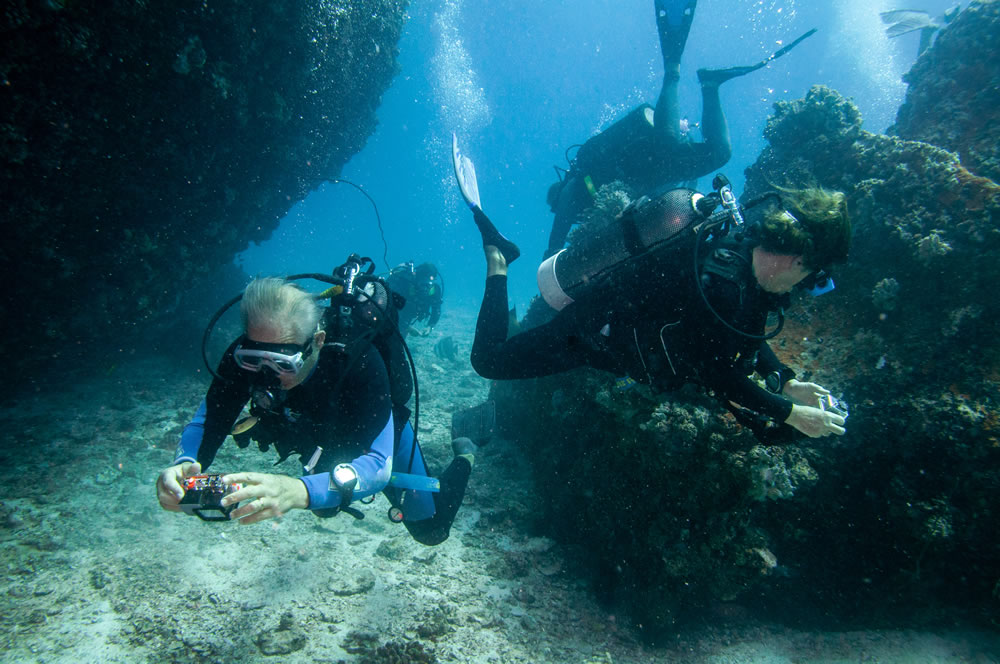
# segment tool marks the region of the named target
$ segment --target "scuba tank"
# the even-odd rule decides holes
[[[655,140],[654,130],[654,108],[648,104],[641,104],[606,129],[588,139],[578,150],[574,162],[575,169],[585,176],[590,176],[597,186],[617,179],[621,179],[636,168],[634,160],[635,154],[643,154],[650,151],[640,145]]]
[[[616,271],[633,258],[648,254],[674,239],[698,222],[705,220],[717,203],[712,199],[711,207],[698,202],[711,200],[690,189],[670,189],[640,198],[632,203],[612,221],[576,245],[565,248],[542,262],[537,271],[538,286],[543,299],[555,310],[560,310],[577,299],[612,271]]]

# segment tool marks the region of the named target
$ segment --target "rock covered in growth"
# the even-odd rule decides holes
[[[866,605],[875,607],[940,606],[963,595],[984,615],[996,608],[994,585],[1000,573],[1000,559],[990,533],[996,515],[995,488],[1000,481],[997,382],[1000,371],[1000,345],[995,334],[1000,305],[994,295],[1000,274],[1000,185],[969,171],[954,153],[927,143],[863,132],[855,107],[832,90],[815,86],[803,100],[778,104],[765,132],[770,145],[747,172],[747,196],[759,195],[774,184],[800,186],[813,183],[847,193],[855,233],[849,262],[836,275],[838,287],[834,293],[803,304],[804,313],[790,321],[782,354],[854,405],[846,437],[838,447],[826,447],[815,464],[821,476],[809,501],[783,501],[770,528],[777,551],[794,551],[795,564],[810,570],[808,580],[787,591],[809,596],[828,607]],[[920,62],[934,62],[934,50],[953,47],[944,35]],[[998,126],[1000,107],[981,117],[983,127]],[[799,341],[813,338],[811,348]]]
[[[1000,125],[995,117],[1000,101],[1000,6],[998,0],[978,0],[973,2],[951,23],[941,31],[933,47],[923,54],[904,78],[909,85],[905,101],[899,110],[895,126],[889,131],[907,139],[924,141],[958,153],[964,166],[972,172],[1000,182]]]
[[[4,46],[0,55],[0,182],[4,202],[2,262],[6,274],[18,274],[17,288],[8,288],[0,310],[8,330],[19,331],[27,341],[102,338],[122,333],[120,328],[169,311],[177,294],[214,266],[225,264],[250,242],[266,239],[286,211],[324,179],[336,176],[346,161],[362,148],[376,124],[374,112],[394,73],[406,0],[272,2],[267,0],[149,3],[114,0],[102,3],[16,1],[0,10]]]

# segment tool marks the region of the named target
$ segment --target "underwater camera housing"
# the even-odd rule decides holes
[[[827,396],[820,397],[818,407],[825,412],[828,412],[842,417],[846,419],[849,415],[848,407],[846,403],[837,399],[831,395],[825,395]]]
[[[238,502],[225,507],[220,503],[225,496],[241,489],[242,484],[227,484],[223,482],[221,474],[206,474],[186,478],[182,483],[185,493],[179,504],[180,509],[189,515],[194,515],[205,521],[228,521],[230,513],[238,506]]]

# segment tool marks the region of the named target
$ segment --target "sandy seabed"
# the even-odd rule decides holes
[[[627,664],[644,662],[740,663],[1000,663],[1000,635],[972,630],[941,632],[889,631],[801,632],[753,620],[740,610],[680,636],[661,649],[642,645],[625,620],[599,605],[586,582],[573,572],[556,542],[528,531],[535,499],[528,464],[513,444],[497,438],[480,450],[465,501],[448,541],[438,547],[423,547],[387,519],[384,496],[363,508],[366,518],[319,519],[303,511],[261,524],[209,523],[160,509],[155,499],[154,478],[172,459],[181,428],[190,419],[207,386],[206,374],[157,357],[111,363],[107,373],[50,384],[48,389],[17,398],[2,408],[0,551],[4,573],[0,585],[0,662],[425,662]],[[441,470],[450,458],[450,413],[483,402],[490,386],[467,366],[475,312],[449,312],[433,337],[410,339],[420,378],[421,407],[420,438],[433,469]],[[275,454],[226,442],[211,470],[300,473],[295,457],[274,468]],[[432,345],[442,334],[455,337],[461,360],[453,362],[436,357]]]

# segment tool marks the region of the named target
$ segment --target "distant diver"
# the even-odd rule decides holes
[[[592,206],[597,189],[618,179],[636,192],[645,193],[663,185],[694,181],[720,168],[729,161],[732,152],[731,139],[719,95],[719,86],[726,81],[755,71],[784,55],[817,31],[811,30],[756,64],[718,69],[698,69],[697,74],[701,86],[703,107],[701,124],[702,142],[691,141],[690,124],[680,114],[678,94],[680,63],[696,8],[697,0],[655,0],[656,21],[664,70],[663,82],[655,108],[648,104],[642,104],[579,147],[567,170],[556,168],[561,177],[548,189],[547,200],[554,217],[545,257],[549,257],[563,248],[569,231],[583,212]]]
[[[793,370],[781,363],[766,342],[781,330],[788,294],[797,286],[818,294],[832,289],[829,266],[847,259],[851,230],[844,194],[814,187],[798,190],[784,189],[759,200],[778,199],[756,224],[746,224],[727,180],[717,175],[715,193],[705,196],[688,189],[666,189],[638,199],[594,235],[544,261],[537,274],[543,299],[558,313],[548,322],[509,337],[506,257],[502,248],[491,243],[493,234],[482,234],[488,273],[471,355],[472,367],[484,378],[505,380],[542,377],[586,366],[646,384],[656,393],[671,392],[690,382],[710,388],[737,419],[767,443],[801,433],[813,437],[844,433],[846,411],[838,408],[827,389],[815,383],[798,381]],[[474,170],[456,169],[461,192],[479,189],[461,178]],[[776,313],[779,321],[774,330],[764,333],[770,316]],[[479,217],[485,217],[478,201],[466,200]],[[765,387],[750,378],[756,372]]]
[[[404,338],[411,333],[421,336],[428,336],[432,333],[441,316],[444,294],[444,285],[442,276],[434,264],[427,262],[416,265],[411,261],[393,268],[386,279],[387,285],[396,293],[405,298],[405,305],[399,312],[399,329]],[[415,322],[424,322],[425,326],[421,328],[414,326]]]
[[[960,13],[960,5],[954,5],[942,15],[933,19],[927,11],[904,9],[880,12],[881,21],[887,25],[886,33],[890,39],[919,30],[920,34],[920,40],[918,48],[918,56],[923,54],[930,46],[936,32],[949,23]]]

